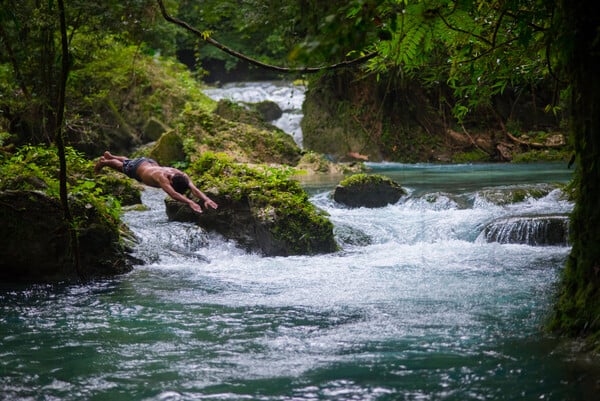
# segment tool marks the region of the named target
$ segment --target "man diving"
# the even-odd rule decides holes
[[[123,173],[130,177],[146,185],[153,187],[160,188],[172,198],[178,201],[188,204],[192,209],[198,213],[202,213],[202,208],[197,203],[185,196],[185,192],[189,189],[193,195],[200,199],[206,209],[211,208],[215,209],[219,206],[195,186],[190,179],[189,176],[176,168],[160,166],[155,160],[143,157],[134,159],[129,159],[123,156],[112,155],[109,151],[105,151],[95,166],[95,172],[98,173],[106,166]]]

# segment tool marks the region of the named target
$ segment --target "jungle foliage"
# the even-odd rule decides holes
[[[516,97],[541,91],[550,92],[541,107],[560,117],[563,109],[560,93],[566,86],[553,78],[561,73],[550,68],[556,63],[559,42],[553,40],[555,33],[554,1],[531,0],[466,2],[449,0],[360,0],[323,2],[311,0],[175,1],[163,2],[170,11],[203,33],[244,54],[269,63],[291,67],[325,65],[366,54],[375,55],[355,78],[374,76],[396,86],[414,79],[425,88],[439,88],[438,103],[440,108],[450,108],[458,121],[482,112],[494,114],[494,96],[510,91]],[[205,43],[200,39],[163,20],[154,0],[132,0],[95,3],[75,0],[67,4],[70,80],[74,80],[68,107],[72,116],[93,119],[99,106],[119,111],[124,106],[113,103],[111,89],[104,87],[85,87],[86,80],[111,81],[116,91],[125,90],[122,83],[137,78],[135,64],[139,54],[195,54],[197,75],[203,76],[203,63],[220,60],[219,68],[234,69],[242,62]],[[3,94],[0,98],[0,126],[5,131],[43,142],[49,139],[48,127],[52,125],[61,57],[58,51],[56,7],[54,2],[3,0],[0,15],[2,51],[0,55],[0,85]],[[101,68],[103,64],[115,65],[119,60],[128,60],[129,70],[116,71]],[[102,105],[82,110],[81,104],[102,96],[110,98]],[[75,120],[71,127],[89,136],[92,132]],[[117,46],[132,46],[128,54],[110,52]],[[74,102],[80,90],[84,95]]]

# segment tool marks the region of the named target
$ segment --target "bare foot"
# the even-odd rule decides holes
[[[114,157],[109,151],[105,151],[103,157],[106,159],[113,159]]]
[[[97,174],[99,174],[103,167],[105,166],[106,160],[104,156],[102,156],[96,164],[94,168],[94,172]]]

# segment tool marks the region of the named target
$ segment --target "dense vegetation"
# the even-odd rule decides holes
[[[592,0],[572,4],[563,0],[456,1],[452,0],[317,0],[163,1],[169,12],[193,26],[201,35],[194,35],[163,20],[156,1],[140,0],[93,2],[77,0],[68,1],[1,0],[0,7],[0,137],[4,163],[18,156],[20,146],[56,144],[59,163],[59,194],[66,209],[66,191],[97,190],[90,184],[68,181],[66,171],[74,163],[65,152],[66,144],[93,157],[102,147],[127,152],[151,140],[147,130],[150,119],[156,119],[165,131],[197,127],[201,137],[223,145],[216,130],[204,136],[214,105],[203,96],[196,80],[170,57],[177,55],[194,65],[196,78],[221,79],[220,70],[249,73],[250,66],[208,45],[207,37],[263,63],[293,68],[333,64],[363,56],[368,61],[359,68],[342,70],[330,67],[310,77],[309,94],[326,103],[313,103],[313,109],[328,112],[310,123],[315,127],[336,114],[347,135],[330,142],[349,146],[344,151],[365,151],[385,159],[402,160],[406,155],[453,152],[446,160],[507,160],[515,157],[512,149],[533,150],[533,157],[565,158],[565,153],[554,154],[553,134],[571,132],[568,142],[574,150],[577,173],[573,188],[578,201],[573,220],[573,250],[567,269],[554,327],[574,335],[600,333],[598,255],[597,244],[600,240],[598,140],[598,20]],[[308,141],[312,149],[322,152],[327,138],[316,130],[322,140]],[[180,136],[183,146],[194,148],[188,138]]]

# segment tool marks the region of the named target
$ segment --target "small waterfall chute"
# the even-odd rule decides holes
[[[525,244],[535,246],[568,246],[568,216],[558,215],[550,216],[521,216],[498,219],[488,224],[483,230],[478,239],[487,242],[496,242],[504,244]]]

